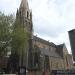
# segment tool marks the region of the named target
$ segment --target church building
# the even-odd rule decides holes
[[[72,69],[73,62],[72,61],[72,55],[69,54],[67,49],[65,45],[66,44],[63,44],[57,45],[51,42],[45,40],[39,37],[35,36],[34,36],[33,32],[33,28],[32,15],[32,11],[29,9],[28,2],[27,0],[22,0],[19,8],[17,11],[16,15],[16,19],[17,19],[19,18],[21,23],[22,23],[24,30],[30,34],[30,37],[27,44],[28,44],[27,47],[27,49],[25,51],[26,54],[23,54],[27,56],[23,56],[24,58],[23,64],[22,66],[25,66],[27,69],[28,75],[36,75],[34,74],[38,75],[42,75],[44,73],[46,75],[50,75],[50,72],[53,70],[63,70]],[[20,67],[21,65],[21,64],[19,65]]]

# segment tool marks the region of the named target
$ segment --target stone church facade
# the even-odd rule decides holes
[[[38,37],[33,35],[33,29],[32,16],[32,12],[29,8],[27,0],[22,0],[20,6],[18,11],[17,9],[16,18],[17,19],[19,18],[21,22],[23,25],[25,31],[29,33],[31,34],[29,35],[31,35],[29,40],[32,42],[29,42],[28,40],[29,45],[28,43],[27,56],[24,60],[28,60],[26,62],[25,61],[23,66],[27,66],[26,67],[28,70],[28,74],[31,75],[35,75],[35,72],[37,75],[40,74],[40,75],[44,73],[45,74],[47,75],[50,74],[51,71],[54,70],[61,70],[72,69],[73,62],[72,61],[72,55],[69,54],[65,45],[66,44],[55,45],[54,43],[50,42]]]

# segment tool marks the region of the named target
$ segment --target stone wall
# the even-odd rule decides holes
[[[50,70],[59,70],[64,69],[64,64],[63,59],[58,58],[50,57],[49,61],[50,63]]]
[[[26,75],[41,75],[44,74],[40,71],[28,71],[28,74]]]

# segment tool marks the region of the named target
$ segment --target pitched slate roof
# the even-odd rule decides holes
[[[36,36],[33,36],[33,40],[43,43],[50,46],[56,47],[57,46],[53,43],[45,40]]]
[[[61,55],[57,52],[56,51],[43,48],[39,48],[41,52],[43,55],[47,55],[51,57],[54,57],[61,58]],[[33,36],[33,40],[36,41],[40,42],[53,47],[58,48],[56,47],[58,46],[53,43],[40,38],[36,36]]]
[[[57,52],[49,50],[50,49],[39,49],[41,50],[41,54],[46,55],[52,57],[61,58],[61,57]]]

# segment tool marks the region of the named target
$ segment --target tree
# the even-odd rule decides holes
[[[15,19],[14,19],[13,15],[5,15],[4,13],[0,12],[0,56],[5,56],[7,54],[9,45],[10,45],[11,35],[11,27],[14,22]]]
[[[13,26],[12,39],[11,46],[12,44],[12,51],[13,53],[16,52],[19,54],[21,54],[22,51],[20,50],[25,49],[26,46],[29,38],[29,33],[25,31],[22,24],[21,25],[19,18],[17,21],[16,19],[14,26]]]
[[[26,63],[26,59],[25,61],[26,55],[26,51],[28,46],[28,42],[30,35],[29,33],[25,31],[23,25],[20,21],[20,19],[16,19],[16,20],[13,26],[12,38],[11,45],[12,49],[11,54],[12,52],[11,56],[13,56],[15,54],[19,57],[16,57],[20,59],[18,60],[19,62],[20,63],[18,64],[14,67],[16,67],[18,65],[19,66],[23,66],[23,63]],[[16,63],[15,61],[15,64],[18,63],[17,61]],[[15,59],[11,60],[14,61],[14,60]],[[13,58],[15,58],[14,56]],[[13,66],[12,65],[12,67],[13,67]],[[14,68],[14,69],[15,69],[16,68]]]

